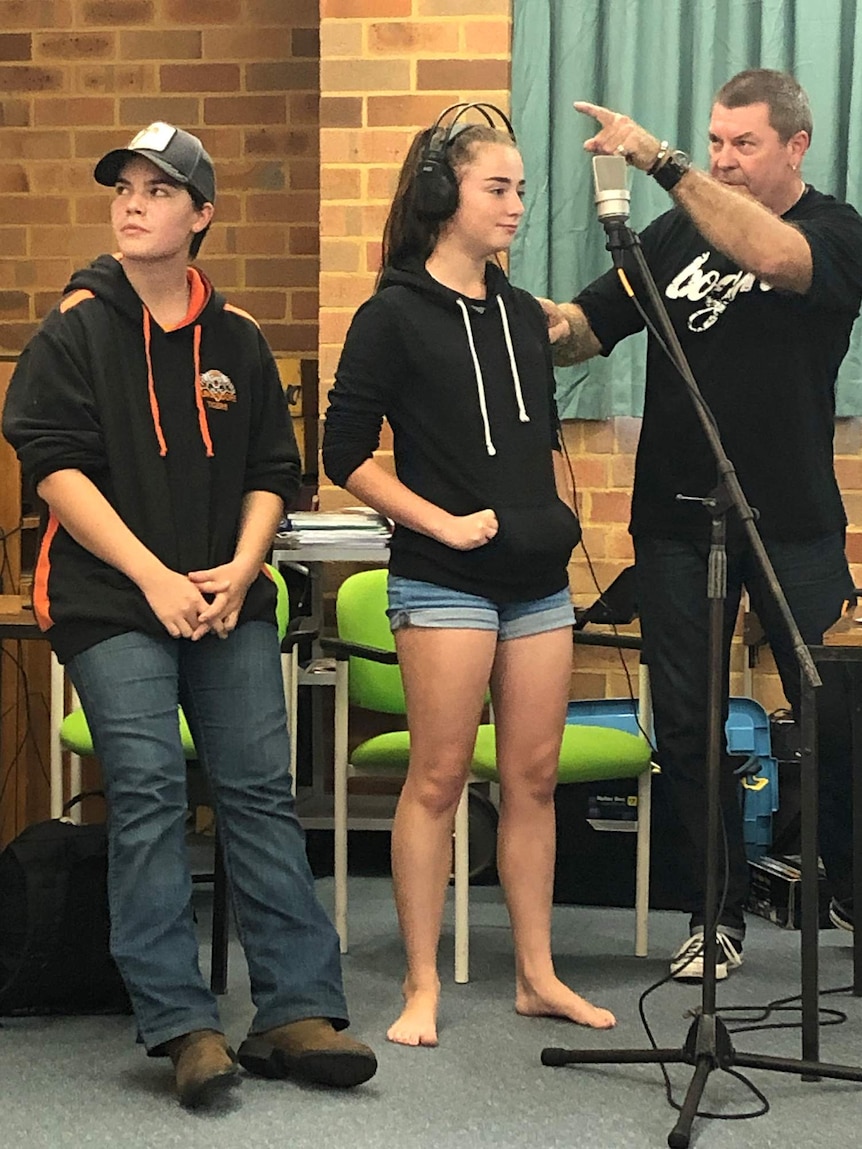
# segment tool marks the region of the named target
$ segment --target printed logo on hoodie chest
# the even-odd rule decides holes
[[[230,403],[235,403],[237,398],[235,387],[229,376],[217,369],[211,369],[201,374],[201,395],[208,408],[214,410],[227,410]]]

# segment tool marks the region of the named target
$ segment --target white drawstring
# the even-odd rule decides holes
[[[491,437],[483,379],[475,347],[468,310],[462,299],[458,298],[456,302],[461,310],[473,363],[477,387],[480,409],[483,421],[486,449],[489,456],[493,456],[497,453]]]
[[[504,332],[504,336],[508,352],[518,405],[519,413],[519,418],[522,423],[531,421],[525,409],[522,393],[520,380],[514,353],[507,314],[502,297],[498,294],[496,298],[501,315]]]
[[[492,440],[483,378],[475,346],[468,308],[462,299],[458,298],[456,302],[461,311],[473,363],[481,414],[483,422],[486,449],[489,456],[494,456],[497,452]],[[530,421],[524,405],[521,384],[514,353],[507,313],[502,298],[498,293],[496,297],[501,316],[505,342],[507,349],[519,413],[519,418],[522,423]]]

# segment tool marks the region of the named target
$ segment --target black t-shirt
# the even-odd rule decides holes
[[[726,452],[734,466],[748,500],[760,513],[759,528],[765,538],[804,541],[843,529],[846,519],[833,468],[834,384],[862,298],[862,217],[850,206],[809,188],[783,218],[804,233],[813,254],[813,283],[805,296],[777,290],[738,268],[699,233],[682,209],[674,209],[652,222],[641,235],[642,248],[698,384],[715,417]],[[650,334],[648,344],[644,417],[637,455],[630,531],[635,535],[699,539],[709,534],[709,517],[697,503],[679,503],[675,495],[705,496],[716,486],[715,462],[688,392],[674,367]],[[605,353],[645,325],[613,270],[592,283],[577,299]],[[647,298],[635,272],[627,270],[640,302]]]

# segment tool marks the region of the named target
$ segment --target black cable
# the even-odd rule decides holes
[[[15,594],[19,593],[19,588],[12,567],[8,547],[8,539],[16,534],[22,533],[22,528],[20,524],[8,530],[0,529],[0,546],[2,546],[2,559],[0,559],[0,586],[4,585],[4,574],[8,574],[9,584],[11,589],[11,593]]]
[[[0,788],[0,801],[2,801],[11,779],[13,768],[17,763],[28,741],[31,740],[41,774],[45,782],[50,786],[50,776],[35,735],[34,718],[31,703],[31,691],[27,671],[21,659],[9,649],[10,642],[15,641],[20,653],[20,644],[22,640],[5,640],[0,646],[3,655],[11,660],[17,670],[21,683],[23,694],[26,724],[25,732],[10,761]],[[10,705],[10,710],[18,706],[17,702]],[[50,714],[49,708],[45,705],[46,714]],[[44,697],[40,692],[40,697],[44,704]]]
[[[617,647],[617,654],[627,683],[629,699],[632,703],[634,717],[640,732],[649,745],[653,756],[657,752],[649,732],[645,729],[640,720],[637,696],[634,689],[632,677],[622,647]],[[590,555],[582,533],[580,544],[599,601],[603,601],[602,597],[604,593],[601,587]],[[560,440],[562,452],[571,479],[576,508],[577,506],[577,484],[575,479],[573,467],[563,432],[562,425],[558,424],[560,432]],[[609,624],[615,637],[620,638],[617,624],[613,622]]]
[[[800,1012],[801,1006],[792,1003],[801,1001],[801,993],[775,999],[759,1009],[759,1018],[749,1020],[743,1019],[743,1024],[734,1027],[730,1032],[735,1033],[777,1029],[799,1029],[801,1022],[779,1022],[767,1023],[770,1016],[777,1012]],[[846,1011],[821,1006],[819,1012],[822,1018],[819,1024],[824,1027],[839,1025],[848,1020]],[[819,997],[832,995],[852,993],[852,985],[819,990]],[[749,1013],[759,1008],[754,1006],[723,1006],[719,1013]]]

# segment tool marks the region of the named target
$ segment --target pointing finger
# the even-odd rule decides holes
[[[616,114],[608,108],[585,101],[575,101],[572,106],[580,113],[591,116],[599,121],[603,127],[609,126]]]

